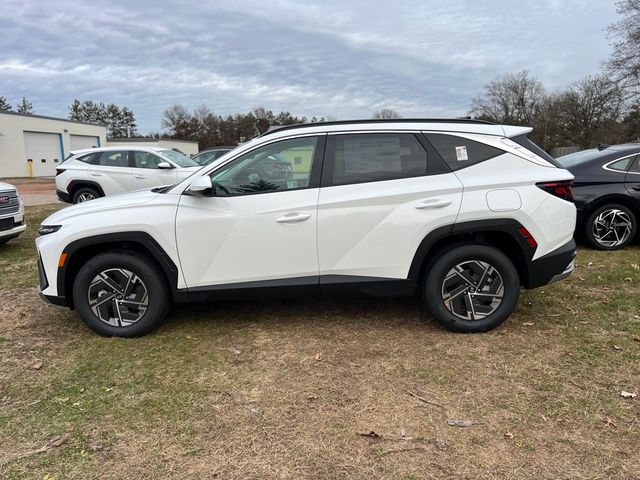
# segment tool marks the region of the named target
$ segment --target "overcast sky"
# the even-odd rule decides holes
[[[191,109],[203,103],[219,114],[245,112],[259,104],[275,111],[286,110],[298,115],[368,118],[379,108],[391,107],[406,117],[460,116],[468,112],[470,100],[484,85],[497,75],[527,68],[550,88],[560,88],[597,71],[610,52],[605,28],[616,19],[614,0],[482,0],[354,1],[232,0],[187,2],[166,0],[105,2],[58,0],[54,1],[4,0],[0,1],[0,92],[14,104],[24,95],[33,101],[36,113],[64,117],[73,98],[117,103],[133,109],[141,132],[159,131],[163,109],[178,102]]]

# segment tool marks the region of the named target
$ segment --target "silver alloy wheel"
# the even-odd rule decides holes
[[[115,268],[102,271],[94,277],[88,291],[89,306],[98,319],[110,325],[118,327],[124,327],[134,324],[142,318],[148,307],[148,294],[146,286],[140,278],[129,270]]]
[[[81,203],[95,199],[97,197],[92,193],[88,192],[84,192],[79,195],[77,199],[77,203]]]
[[[632,230],[632,223],[628,214],[622,210],[616,208],[612,208],[603,211],[596,217],[592,226],[592,233],[595,240],[604,247],[610,248],[619,246],[625,243],[630,237]]]
[[[442,299],[446,308],[456,317],[466,320],[480,320],[493,313],[501,305],[504,294],[504,283],[501,275],[493,266],[486,262],[478,260],[470,260],[458,264],[449,270],[442,284]]]

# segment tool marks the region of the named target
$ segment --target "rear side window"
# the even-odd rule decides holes
[[[348,134],[331,136],[334,142],[332,169],[329,184],[340,185],[389,180],[427,175],[427,153],[420,143],[413,134],[395,133],[383,134]]]
[[[640,174],[640,155],[635,156],[635,160],[632,165],[630,169],[629,168],[629,173],[631,173]]]
[[[106,151],[101,154],[99,161],[99,165],[103,166],[118,167],[129,167],[128,155],[128,151]]]
[[[425,133],[425,135],[428,140],[445,161],[450,168],[455,171],[484,161],[498,156],[505,153],[503,150],[472,140],[454,135]]]

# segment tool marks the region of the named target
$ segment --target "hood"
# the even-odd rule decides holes
[[[55,225],[65,221],[71,218],[94,212],[100,212],[123,209],[136,205],[146,204],[150,202],[160,194],[148,190],[142,190],[138,191],[102,197],[97,199],[67,207],[53,214],[41,222],[46,225]]]
[[[0,182],[0,191],[13,190],[17,190],[17,189],[14,185],[8,184],[9,183]]]

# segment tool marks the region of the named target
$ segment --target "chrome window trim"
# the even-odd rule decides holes
[[[640,174],[635,172],[631,172],[627,169],[628,170],[620,170],[609,168],[609,165],[625,159],[631,157],[635,158],[635,157],[640,154],[636,153],[633,153],[613,160],[608,162],[602,166],[602,169],[612,172],[616,173],[620,173],[629,174],[627,173],[636,174]],[[631,165],[630,163],[629,168]]]

